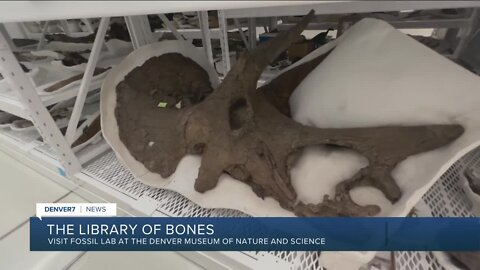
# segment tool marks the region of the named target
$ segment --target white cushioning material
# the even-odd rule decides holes
[[[369,127],[391,125],[460,124],[465,128],[465,133],[453,143],[439,149],[410,157],[398,165],[392,173],[403,193],[402,198],[392,205],[376,188],[358,188],[351,191],[352,198],[359,204],[376,204],[382,207],[381,216],[406,216],[410,210],[441,175],[460,157],[480,144],[480,81],[479,77],[395,29],[383,21],[371,19],[364,19],[352,27],[334,44],[335,48],[320,66],[311,72],[295,91],[290,100],[293,118],[301,123],[324,128]],[[311,181],[308,185],[294,184],[305,189],[297,189],[299,196],[315,190],[331,190],[341,179],[331,180],[330,175],[353,171],[364,163],[356,153],[345,153],[343,160],[335,160],[335,166],[326,171],[323,165],[331,163],[331,157],[324,151],[317,149],[308,157],[318,161],[302,168],[302,173],[296,174],[294,181],[306,182],[314,175],[319,181]],[[355,269],[359,266],[352,263],[352,253],[324,253],[321,257],[322,264],[329,269]],[[322,52],[314,52],[306,59],[311,59]],[[324,182],[331,186],[326,188]],[[328,181],[319,180],[324,178]]]

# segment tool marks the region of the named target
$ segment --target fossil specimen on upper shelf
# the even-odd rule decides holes
[[[120,138],[132,156],[152,172],[168,177],[174,173],[180,160],[187,154],[202,155],[202,162],[195,184],[195,190],[203,193],[215,187],[221,174],[226,173],[250,186],[259,197],[271,197],[278,201],[282,207],[300,216],[370,216],[379,213],[380,209],[377,205],[358,205],[351,198],[349,192],[354,187],[367,185],[380,189],[390,201],[396,202],[403,194],[390,173],[398,163],[410,156],[435,149],[448,144],[460,136],[464,130],[461,125],[390,126],[363,128],[328,129],[305,126],[291,119],[288,100],[295,89],[309,73],[327,57],[327,53],[283,73],[266,85],[257,89],[257,82],[263,70],[299,36],[313,16],[313,10],[294,27],[248,52],[242,54],[217,89],[212,89],[207,72],[194,61],[177,53],[170,53],[151,58],[142,65],[133,69],[116,87],[117,99],[115,114],[118,124]],[[336,187],[334,199],[325,195],[321,204],[306,204],[298,200],[290,178],[290,172],[303,148],[313,145],[325,145],[335,148],[351,149],[366,157],[369,162],[368,166],[361,169],[351,178],[340,182]]]

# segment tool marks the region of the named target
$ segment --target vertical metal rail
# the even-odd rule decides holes
[[[4,24],[2,23],[0,23],[0,32],[3,36],[8,45],[12,51],[15,51],[17,48],[13,41]]]
[[[213,65],[213,55],[212,48],[210,31],[209,24],[208,11],[199,11],[198,14],[200,25],[200,26],[202,33],[202,43],[207,56],[209,62]]]
[[[244,33],[241,25],[238,19],[236,18],[234,18],[234,23],[236,27],[237,27],[242,40],[245,46],[245,48],[249,49],[250,46],[248,41]]]
[[[80,171],[82,166],[74,154],[69,144],[63,136],[55,122],[37,94],[36,90],[20,66],[17,60],[10,49],[3,35],[0,35],[0,69],[2,74],[10,83],[13,90],[17,91],[22,103],[28,111],[31,119],[44,141],[48,143],[57,154],[59,161],[64,168],[59,168],[59,173],[63,175],[67,174],[71,176]]]
[[[47,31],[49,23],[51,22],[49,21],[45,21],[44,27],[42,29],[41,36],[40,34],[39,42],[37,46],[37,50],[39,50],[43,48],[45,41],[45,35]]]
[[[16,24],[21,33],[23,38],[30,38],[30,37],[27,33],[25,29],[25,27],[23,23],[17,22]]]
[[[255,18],[249,18],[248,21],[248,37],[250,48],[250,49],[254,49],[256,46],[256,23]]]
[[[25,37],[30,39],[34,37],[35,34],[37,34],[36,32],[32,32],[31,33],[30,28],[27,27],[27,23],[25,22],[22,22],[18,23],[21,27],[25,33]]]
[[[88,32],[93,33],[96,31],[94,30],[92,25],[89,20],[90,19],[85,18],[81,18],[83,19],[79,19],[85,24],[85,28],[86,27]]]
[[[470,39],[472,32],[474,29],[474,25],[475,25],[478,14],[478,9],[476,8],[472,10],[472,13],[470,17],[469,24],[468,26],[463,28],[459,30],[460,32],[460,40],[455,50],[453,55],[454,59],[457,59],[465,48],[467,44]]]
[[[231,67],[228,40],[227,23],[224,11],[222,10],[218,10],[219,33],[219,36],[222,53],[222,61],[224,70],[223,75],[227,74]]]
[[[66,139],[69,144],[73,143],[75,134],[76,134],[79,120],[82,112],[85,101],[86,96],[90,87],[91,80],[101,51],[104,43],[104,39],[107,29],[109,25],[110,17],[105,17],[101,19],[100,23],[91,52],[78,92],[75,102],[73,110],[68,125],[66,133]]]
[[[153,40],[153,38],[148,19],[147,15],[141,15],[139,16],[126,16],[125,19],[127,26],[132,42],[134,49],[137,49],[142,46],[151,43]]]
[[[63,30],[66,35],[70,35],[71,33],[69,29],[68,23],[67,20],[60,20],[60,25],[62,26]]]

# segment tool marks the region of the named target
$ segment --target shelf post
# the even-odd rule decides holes
[[[85,28],[86,27],[88,32],[92,33],[96,32],[95,31],[92,25],[89,20],[90,19],[85,18],[81,18],[83,19],[79,19],[85,24]]]
[[[17,49],[15,44],[14,44],[12,39],[3,23],[0,23],[0,33],[2,34],[10,49],[11,50],[13,51]]]
[[[37,50],[41,50],[43,48],[45,40],[45,37],[50,21],[45,21],[45,23],[42,29],[41,36],[40,34],[39,41],[37,46]]]
[[[479,10],[476,8],[474,8],[470,17],[468,26],[463,28],[459,30],[460,32],[460,38],[459,42],[456,47],[453,55],[454,59],[458,59],[461,54],[470,40],[471,36],[472,33],[475,27],[474,27],[477,20]]]
[[[219,36],[222,53],[222,59],[224,74],[223,73],[224,77],[227,74],[231,67],[230,62],[230,57],[228,41],[227,23],[224,10],[218,10],[219,33]]]
[[[170,30],[175,37],[176,39],[181,40],[185,40],[185,38],[180,34],[176,28],[168,18],[163,14],[158,14],[158,16],[169,30]]]
[[[212,51],[211,38],[209,24],[208,12],[206,11],[199,11],[198,14],[200,25],[200,26],[202,33],[202,43],[206,53],[208,59],[211,64],[213,65],[213,55]]]
[[[153,39],[147,15],[141,15],[139,16],[125,16],[125,20],[132,42],[134,49],[137,49],[142,46],[153,42]]]
[[[66,35],[70,35],[71,33],[69,29],[68,23],[67,20],[60,20],[59,22],[61,26],[63,29],[63,30]]]
[[[75,134],[76,134],[79,120],[82,112],[85,101],[97,62],[104,43],[104,39],[107,29],[109,25],[110,17],[103,17],[100,22],[99,28],[94,41],[91,52],[78,92],[75,102],[73,110],[69,121],[66,133],[66,139],[69,144],[73,143]]]
[[[241,25],[238,19],[237,18],[233,18],[234,23],[236,27],[237,27],[242,40],[244,44],[246,49],[250,49],[248,48],[250,47],[247,39],[244,33]]]
[[[46,107],[45,107],[37,93],[35,88],[25,73],[20,66],[17,60],[10,49],[4,36],[0,33],[0,69],[3,76],[10,84],[11,88],[19,94],[20,100],[29,114],[31,120],[44,140],[49,144],[56,153],[59,161],[63,168],[59,168],[60,175],[67,175],[72,176],[81,170],[81,164],[74,154],[69,144],[65,139]]]

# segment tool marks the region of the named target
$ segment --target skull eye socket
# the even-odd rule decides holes
[[[201,154],[203,153],[206,146],[204,143],[198,143],[193,146],[193,151],[194,149],[195,154]]]
[[[230,129],[233,130],[237,130],[241,128],[247,121],[248,117],[248,107],[246,99],[242,97],[232,102],[229,108],[229,119]]]

